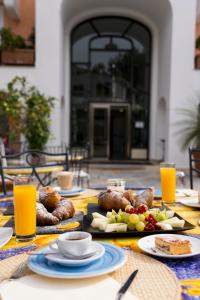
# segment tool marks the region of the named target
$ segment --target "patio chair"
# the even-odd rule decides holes
[[[9,176],[9,180],[13,180],[15,176],[19,174],[26,175],[35,175],[38,181],[39,185],[46,186],[52,183],[55,178],[54,176],[57,172],[69,169],[68,156],[68,152],[58,153],[51,153],[43,151],[35,150],[28,150],[17,154],[11,155],[3,155],[3,153],[0,153],[0,177],[1,175],[3,193],[6,194],[7,190],[6,189],[5,179]],[[57,161],[56,159],[58,155],[64,159]],[[19,162],[16,165],[16,159]],[[15,160],[15,164],[11,163]],[[51,158],[50,160],[47,158]]]
[[[194,174],[197,174],[198,177],[200,177],[200,149],[195,148],[191,147],[189,147],[189,168],[190,184],[190,188],[193,189],[194,185]]]
[[[88,161],[88,149],[83,147],[72,147],[68,149],[69,155],[69,170],[73,172],[74,178],[74,185],[80,186],[84,186],[84,182],[85,180],[88,188],[90,179]]]

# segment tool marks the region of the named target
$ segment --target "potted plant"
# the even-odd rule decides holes
[[[187,149],[190,145],[195,148],[200,150],[200,102],[197,98],[197,101],[190,103],[190,108],[183,108],[178,111],[186,118],[176,123],[177,125],[181,127],[181,129],[177,132],[180,134],[181,138],[181,142],[182,150],[183,150]],[[194,153],[194,159],[200,160],[200,151]],[[200,164],[198,161],[196,164],[196,168],[200,170]]]
[[[8,132],[6,133],[6,137],[8,140],[8,145],[11,152],[19,151],[20,149],[20,133],[22,132],[23,126],[23,122],[22,117],[24,109],[24,105],[23,104],[20,100],[21,95],[21,91],[19,92],[15,87],[16,82],[18,81],[17,76],[15,79],[10,82],[5,90],[0,90],[0,112],[4,117],[4,122],[5,120],[8,124],[7,123],[8,128]]]
[[[195,67],[196,69],[200,69],[200,37],[199,35],[196,39],[196,42],[195,47],[196,45],[197,54],[195,56]]]
[[[50,119],[51,111],[53,107],[54,97],[47,97],[36,89],[36,87],[30,87],[27,94],[26,105],[26,112],[24,132],[25,137],[28,143],[28,148],[31,149],[43,150],[49,138],[50,134]]]
[[[17,132],[20,134],[24,134],[27,142],[28,149],[35,150],[43,150],[50,136],[50,119],[51,113],[54,103],[55,98],[53,97],[46,96],[40,92],[37,88],[28,84],[27,80],[23,77],[15,77],[12,81],[8,83],[6,90],[0,91],[0,111],[4,112],[8,118],[12,117],[12,128],[8,128],[10,132]]]
[[[34,45],[29,42],[29,45],[26,44],[25,39],[21,36],[14,33],[8,28],[2,28],[0,31],[0,36],[1,42],[0,46],[1,52],[1,62],[2,64],[11,65],[34,65],[35,56]]]

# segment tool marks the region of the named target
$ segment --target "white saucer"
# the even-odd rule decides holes
[[[92,256],[86,259],[76,260],[68,259],[61,254],[62,253],[54,254],[48,254],[46,257],[49,261],[57,263],[61,265],[68,266],[84,266],[94,261],[95,261],[103,256],[105,252],[105,249],[103,245],[97,242],[92,241],[88,250],[88,253],[97,251],[96,252],[93,256]],[[51,252],[50,248],[47,252]],[[87,254],[86,252],[85,254]]]
[[[170,234],[157,234],[148,236],[145,237],[140,239],[138,243],[139,248],[145,252],[152,255],[160,257],[176,259],[178,258],[182,259],[183,258],[195,256],[200,254],[200,239],[184,235]],[[162,236],[172,238],[177,238],[190,241],[192,250],[192,252],[188,254],[178,255],[173,255],[167,254],[155,248],[155,237],[157,237],[158,236]]]
[[[71,187],[73,188],[69,190],[64,190],[59,187],[54,187],[54,191],[57,191],[61,196],[68,197],[79,196],[81,193],[85,191],[85,189],[82,189],[84,188],[73,186],[75,187]]]

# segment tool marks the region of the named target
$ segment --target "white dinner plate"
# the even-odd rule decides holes
[[[4,246],[11,238],[13,234],[13,228],[9,227],[1,227],[0,230],[0,248]]]
[[[154,235],[150,235],[140,239],[138,243],[139,248],[145,252],[152,255],[160,257],[169,258],[183,258],[195,256],[200,254],[200,239],[184,235],[170,234],[156,234]],[[172,238],[177,238],[190,241],[191,245],[192,251],[190,254],[176,255],[170,255],[163,252],[155,248],[155,237],[157,237],[158,236],[162,236]]]
[[[97,260],[103,256],[105,252],[105,249],[103,245],[97,242],[91,242],[91,243],[88,249],[88,253],[92,252],[96,252],[94,255],[86,259],[76,260],[68,259],[61,254],[62,253],[55,254],[51,254],[51,250],[49,249],[45,250],[46,252],[50,252],[50,254],[45,257],[50,261],[57,263],[61,265],[68,266],[72,266],[76,267],[77,266],[84,266],[92,262]]]
[[[189,207],[196,208],[200,208],[200,204],[197,197],[194,197],[190,198],[186,199],[188,198],[184,199],[182,199],[177,202],[179,202],[184,205]]]

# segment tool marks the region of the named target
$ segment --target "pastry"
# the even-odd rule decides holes
[[[187,240],[180,239],[171,237],[156,237],[155,240],[155,245],[157,249],[167,254],[174,255],[178,255],[187,254],[191,253],[191,243]]]
[[[50,187],[47,187],[40,191],[39,200],[40,201],[36,203],[36,209],[37,225],[41,226],[48,225],[55,225],[59,223],[60,221],[73,217],[75,213],[75,210],[73,205],[71,201],[65,198],[61,198],[61,196]]]
[[[130,201],[124,197],[122,192],[108,190],[108,191],[100,193],[98,196],[98,203],[101,208],[106,211],[113,210],[111,209],[118,210],[120,209],[125,210],[126,205],[130,205]]]
[[[139,195],[135,195],[135,193],[134,192],[130,190],[123,192],[112,190],[108,190],[105,192],[101,192],[98,196],[98,203],[101,208],[106,211],[115,210],[125,210],[126,207],[131,205],[132,206],[136,208],[140,206],[141,204],[145,204],[148,208],[152,208],[153,196],[153,188],[149,188]]]

